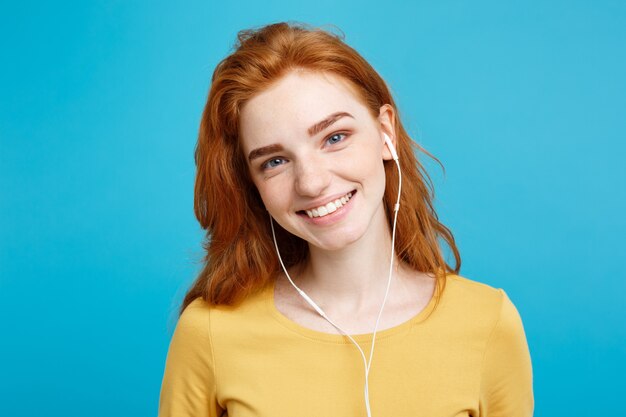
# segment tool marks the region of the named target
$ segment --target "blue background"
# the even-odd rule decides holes
[[[8,416],[155,416],[166,351],[182,297],[200,267],[202,236],[192,212],[193,154],[200,117],[214,66],[228,53],[238,30],[281,20],[306,21],[316,25],[335,24],[346,33],[346,41],[362,53],[392,86],[407,128],[420,143],[444,162],[446,174],[428,161],[435,182],[439,216],[454,232],[463,256],[462,275],[505,289],[522,315],[534,365],[536,416],[604,415],[622,410],[626,353],[624,250],[625,216],[626,5],[621,1],[533,1],[341,2],[321,0],[299,4],[287,1],[245,2],[71,2],[15,2],[0,9],[0,228],[0,414]]]

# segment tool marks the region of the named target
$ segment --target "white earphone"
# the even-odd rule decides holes
[[[302,290],[294,283],[287,271],[280,254],[276,239],[272,216],[270,215],[270,222],[273,240],[280,264],[286,276],[291,284],[305,301],[323,318],[351,341],[357,348],[363,360],[365,371],[364,394],[367,416],[371,417],[371,412],[369,400],[369,388],[368,379],[374,351],[377,330],[389,292],[391,282],[395,249],[395,237],[397,217],[400,205],[400,200],[402,181],[401,171],[397,152],[391,140],[387,134],[383,133],[384,139],[398,168],[398,182],[399,180],[397,199],[394,208],[394,217],[393,222],[390,263],[388,280],[385,295],[377,318],[372,337],[372,345],[368,362],[363,351],[359,344],[346,332],[333,322],[317,304]]]
[[[383,136],[386,143],[391,153],[394,160],[397,161],[399,160],[398,155],[394,146],[391,140],[387,134],[383,132]]]

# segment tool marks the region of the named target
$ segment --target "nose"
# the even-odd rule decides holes
[[[322,162],[310,157],[296,162],[295,173],[295,182],[294,180],[295,191],[300,195],[308,197],[315,197],[321,195],[331,182],[331,174],[328,168],[327,169]]]

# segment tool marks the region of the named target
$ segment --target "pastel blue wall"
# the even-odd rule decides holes
[[[429,163],[437,188],[437,206],[442,220],[453,229],[462,252],[464,276],[505,289],[522,314],[534,364],[536,416],[606,415],[620,411],[626,371],[626,287],[623,267],[626,229],[626,140],[626,5],[620,1],[499,1],[377,2],[321,0],[309,3],[240,1],[236,2],[72,2],[14,2],[0,7],[0,219],[0,414],[8,416],[155,416],[165,356],[180,300],[199,268],[202,235],[192,213],[193,153],[199,118],[213,67],[227,54],[238,30],[284,19],[338,25],[346,34],[346,40],[370,60],[394,89],[403,118],[413,136],[446,165],[446,175]]]

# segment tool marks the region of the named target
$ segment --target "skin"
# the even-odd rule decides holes
[[[382,105],[376,118],[362,102],[349,82],[332,74],[299,70],[290,72],[243,105],[240,117],[240,139],[246,158],[254,150],[278,144],[280,148],[248,161],[250,174],[269,213],[283,228],[309,242],[310,256],[308,264],[295,266],[289,272],[294,281],[343,328],[354,334],[371,333],[381,304],[387,283],[391,248],[391,236],[382,201],[385,185],[384,161],[392,159],[383,137],[384,132],[394,141],[394,109],[388,105]],[[413,270],[395,259],[392,285],[379,330],[395,326],[418,314],[432,297],[436,281],[432,277]],[[307,305],[282,275],[277,277],[274,298],[277,309],[295,322],[311,329],[329,333],[338,332]],[[355,193],[349,203],[324,220],[313,221],[302,211],[330,201],[349,192]],[[308,130],[315,124],[338,112],[348,113],[312,136]]]

